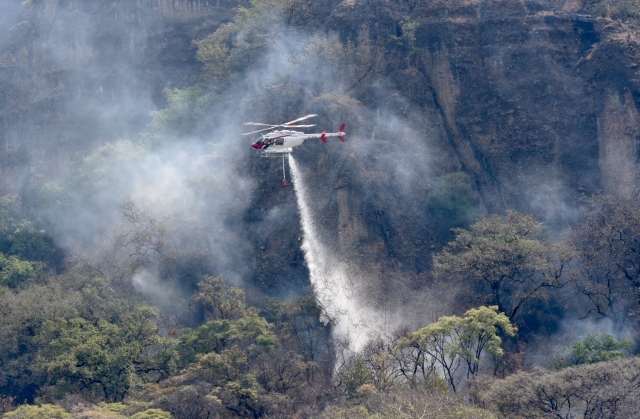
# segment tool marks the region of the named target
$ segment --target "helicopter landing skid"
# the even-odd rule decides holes
[[[285,156],[291,153],[293,149],[289,149],[289,151],[279,152],[266,153],[266,152],[261,154],[260,157],[265,158],[278,158],[282,156]]]

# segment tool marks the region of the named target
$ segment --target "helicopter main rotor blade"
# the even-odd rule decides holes
[[[243,125],[260,126],[276,127],[276,125],[263,123],[253,122],[245,122],[247,123],[243,123]]]
[[[316,126],[316,124],[306,124],[304,125],[284,125],[284,127],[289,128],[303,128]]]
[[[286,126],[290,124],[293,124],[300,121],[317,116],[317,114],[311,114],[304,116],[294,120],[287,122],[283,124],[282,125]]]
[[[257,133],[264,131],[270,130],[273,128],[271,127],[267,128],[266,128],[250,132],[244,133],[239,134],[242,135],[244,135],[243,136],[252,134]]]

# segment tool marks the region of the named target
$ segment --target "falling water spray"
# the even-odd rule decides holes
[[[302,247],[310,274],[310,280],[318,303],[323,309],[323,321],[333,323],[333,336],[337,346],[339,356],[348,356],[349,352],[360,351],[368,339],[374,319],[373,312],[365,307],[358,298],[361,294],[357,286],[360,282],[351,277],[345,263],[322,241],[309,205],[306,186],[294,159],[290,154],[289,159],[290,170],[299,209],[303,233],[303,240]]]

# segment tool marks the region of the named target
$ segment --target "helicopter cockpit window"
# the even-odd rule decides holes
[[[256,142],[256,144],[262,144],[263,140],[262,139],[258,139]]]

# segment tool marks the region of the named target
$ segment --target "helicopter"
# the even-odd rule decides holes
[[[283,186],[287,185],[284,160],[286,155],[292,152],[294,147],[301,145],[307,139],[319,138],[325,144],[328,138],[333,137],[338,137],[341,142],[345,142],[345,133],[344,131],[346,124],[343,122],[337,132],[331,133],[327,133],[325,129],[320,133],[307,134],[303,132],[289,130],[289,128],[307,128],[315,126],[315,124],[305,124],[299,125],[297,123],[316,116],[318,114],[310,114],[282,124],[270,124],[255,122],[248,122],[243,125],[267,127],[261,129],[241,134],[242,135],[249,135],[265,131],[274,130],[260,136],[261,137],[250,145],[255,149],[262,150],[264,157],[275,157],[282,156],[283,170]]]
[[[286,128],[306,128],[315,126],[315,124],[310,124],[294,125],[298,122],[317,116],[316,114],[310,114],[282,124],[269,124],[254,122],[250,122],[244,123],[244,125],[259,126],[265,126],[265,128],[241,134],[242,135],[249,135],[269,130],[273,131],[262,135],[258,140],[251,144],[253,148],[261,150],[266,154],[276,154],[291,153],[294,147],[301,145],[307,139],[312,139],[317,138],[326,143],[328,137],[337,137],[343,142],[345,142],[344,122],[336,133],[327,133],[325,130],[320,133],[307,134],[299,131],[293,131]]]

